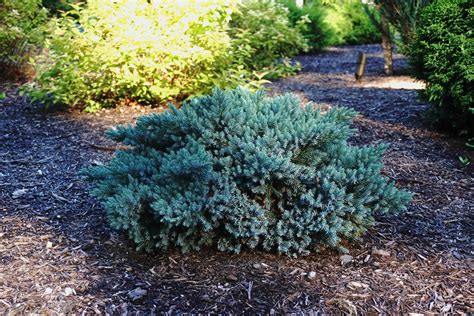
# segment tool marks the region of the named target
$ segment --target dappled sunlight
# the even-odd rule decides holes
[[[318,87],[328,89],[358,89],[360,90],[365,89],[408,90],[419,91],[425,89],[425,83],[421,81],[418,81],[408,76],[396,76],[368,75],[364,76],[360,82],[357,82],[353,74],[328,74],[326,73],[322,74],[305,72],[281,81],[286,83],[291,82],[294,87],[300,86],[294,92],[303,91],[311,87]],[[279,85],[279,80],[275,83],[269,84],[268,86]]]
[[[392,89],[407,90],[423,90],[425,87],[425,83],[414,79],[408,76],[391,76],[393,77],[381,78],[377,78],[380,80],[371,80],[367,82],[362,82],[361,85],[364,88]]]

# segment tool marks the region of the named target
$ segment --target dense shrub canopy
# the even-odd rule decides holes
[[[380,174],[382,154],[386,146],[348,146],[347,139],[353,133],[349,125],[354,114],[350,109],[334,108],[323,115],[310,104],[303,108],[297,98],[290,95],[268,98],[261,92],[253,93],[238,89],[227,91],[216,90],[213,95],[193,99],[179,110],[173,107],[167,112],[139,118],[136,126],[121,126],[109,132],[111,138],[124,144],[129,148],[117,151],[115,157],[109,164],[92,168],[87,173],[94,186],[93,193],[105,204],[112,227],[127,231],[139,248],[154,249],[165,249],[176,246],[185,251],[197,249],[205,245],[216,245],[220,251],[239,252],[243,247],[264,249],[290,254],[305,254],[323,245],[342,249],[341,241],[357,239],[374,221],[374,214],[396,213],[403,210],[410,196],[407,192],[399,191]]]
[[[379,18],[378,13],[374,6],[363,3],[358,0],[338,0],[336,1],[325,1],[327,12],[326,19],[330,26],[334,31],[334,35],[329,43],[332,45],[346,45],[380,43],[381,39],[381,35],[376,22]]]
[[[28,61],[34,52],[40,49],[44,40],[46,28],[45,25],[47,18],[47,11],[41,8],[41,0],[2,0],[0,3],[0,77],[18,77],[25,76],[29,72],[28,65]]]
[[[240,53],[243,65],[247,68],[257,70],[265,70],[270,72],[270,77],[277,77],[281,71],[281,64],[277,62],[286,57],[295,55],[302,51],[308,50],[307,42],[298,29],[292,26],[288,17],[288,11],[286,7],[278,2],[265,0],[243,0],[231,17],[229,32],[233,40],[233,51]],[[273,76],[275,72],[277,76]]]
[[[239,85],[258,86],[267,67],[278,68],[278,59],[291,56],[306,48],[306,41],[299,32],[290,26],[285,9],[273,1],[246,0],[238,5],[235,0],[203,1],[190,0],[182,1],[151,1],[143,0],[127,1],[89,0],[83,8],[70,11],[66,17],[57,19],[50,38],[49,52],[38,63],[38,74],[30,91],[33,98],[48,99],[52,96],[54,102],[70,105],[85,105],[91,110],[125,100],[145,104],[157,104],[175,99],[182,100],[190,96],[209,93],[214,86],[235,87]]]
[[[415,38],[409,49],[414,75],[419,79],[425,80],[427,84],[424,95],[432,105],[429,117],[436,126],[474,134],[474,37],[473,33],[474,17],[474,8],[471,0],[436,0],[422,11]]]
[[[307,1],[302,7],[298,7],[295,0],[280,0],[280,2],[286,5],[289,10],[289,18],[292,23],[303,35],[308,41],[311,52],[316,52],[320,51],[329,44],[331,43],[334,37],[335,33],[326,20],[326,9],[319,0]]]

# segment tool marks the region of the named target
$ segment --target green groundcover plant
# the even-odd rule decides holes
[[[343,242],[357,239],[373,224],[375,214],[399,213],[411,197],[408,192],[398,190],[380,174],[382,155],[386,146],[351,146],[346,141],[353,132],[350,126],[354,111],[344,108],[333,108],[323,115],[311,103],[303,107],[295,96],[289,95],[268,98],[262,93],[237,89],[228,91],[216,90],[211,96],[199,97],[184,104],[180,110],[173,107],[168,111],[139,118],[136,126],[120,126],[108,132],[110,138],[123,144],[128,148],[119,150],[109,164],[93,167],[85,172],[93,185],[93,194],[101,200],[105,206],[110,222],[115,229],[126,231],[138,246],[147,250],[179,247],[184,251],[197,250],[204,246],[216,246],[220,251],[239,252],[244,248],[255,248],[292,255],[305,254],[325,246],[344,250]]]
[[[124,101],[145,104],[159,104],[174,100],[180,101],[192,96],[209,94],[214,86],[225,87],[245,86],[250,87],[259,87],[266,75],[281,76],[295,69],[283,60],[306,48],[306,42],[302,35],[290,25],[286,12],[282,6],[270,0],[218,0],[154,1],[140,0],[89,0],[86,5],[69,5],[75,9],[67,11],[66,15],[53,20],[53,28],[48,40],[48,52],[37,60],[37,75],[33,83],[26,89],[33,98],[58,104],[83,106],[92,111]]]
[[[473,28],[474,22],[474,7],[471,0],[437,0],[423,9],[416,29],[416,33],[408,51],[414,75],[419,79],[426,81],[426,88],[423,95],[432,105],[428,117],[433,124],[443,128],[467,134],[474,135],[474,36]]]

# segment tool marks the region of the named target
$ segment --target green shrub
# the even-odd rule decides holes
[[[232,15],[229,32],[233,40],[233,50],[242,64],[249,69],[268,72],[267,78],[271,78],[280,77],[294,72],[297,68],[291,66],[287,61],[287,57],[290,57],[308,49],[307,42],[300,32],[298,28],[294,28],[291,24],[288,17],[288,9],[282,4],[269,0],[244,0],[238,4],[238,9]]]
[[[325,9],[320,0],[315,0],[304,4],[303,7],[298,7],[295,0],[280,0],[279,2],[283,3],[289,10],[289,17],[294,27],[300,30],[300,31],[307,40],[310,47],[310,52],[319,52],[330,43],[334,33],[325,19],[326,14]]]
[[[423,94],[432,105],[428,116],[432,123],[440,127],[471,134],[472,136],[474,132],[474,40],[472,25],[474,25],[474,8],[471,0],[438,0],[424,8],[421,14],[414,41],[409,48],[410,59],[414,75],[419,79],[425,80],[427,85]]]
[[[334,31],[335,35],[332,38],[331,45],[352,45],[363,44],[380,43],[381,39],[380,31],[379,30],[372,20],[369,14],[377,20],[379,17],[377,11],[372,5],[365,4],[358,0],[340,0],[336,1],[326,1],[326,5],[328,9],[326,18],[329,24]]]
[[[125,100],[147,104],[158,103],[176,98],[184,98],[192,94],[206,93],[214,83],[225,85],[233,80],[240,82],[241,73],[234,73],[235,69],[227,70],[227,55],[231,42],[225,31],[230,14],[229,7],[224,4],[217,6],[210,1],[197,5],[181,2],[166,3],[155,1],[151,4],[145,0],[125,1],[89,0],[86,7],[68,13],[77,17],[56,19],[55,33],[50,37],[49,54],[39,61],[38,76],[31,96],[41,98],[52,95],[55,103],[70,105],[78,104],[87,106],[89,110],[112,105],[119,101]]]
[[[10,78],[14,78],[28,76],[31,70],[28,66],[29,60],[41,47],[45,37],[45,24],[47,20],[47,11],[41,7],[41,0],[2,0],[0,3],[0,74],[5,77]]]
[[[173,100],[181,101],[189,97],[209,93],[213,87],[260,86],[265,71],[283,75],[286,66],[290,71],[295,67],[276,60],[296,53],[304,47],[304,39],[297,31],[288,26],[289,22],[279,6],[269,1],[246,1],[239,7],[242,14],[248,15],[245,22],[236,11],[237,5],[234,0],[180,1],[173,2],[138,0],[126,1],[90,0],[85,7],[69,11],[65,17],[55,20],[54,31],[49,40],[49,53],[38,60],[38,73],[33,84],[27,88],[33,98],[47,100],[53,98],[52,103],[85,106],[87,110],[94,110],[124,101],[145,104],[159,104]]]
[[[108,165],[93,167],[86,172],[93,185],[93,194],[103,202],[113,227],[127,232],[141,249],[166,249],[179,246],[183,251],[196,250],[208,245],[217,246],[220,251],[238,252],[243,248],[255,248],[289,254],[305,254],[323,245],[343,250],[342,241],[358,239],[374,221],[374,214],[396,213],[403,210],[410,197],[409,193],[398,190],[380,174],[382,156],[385,146],[349,146],[347,140],[353,131],[349,126],[355,113],[346,108],[334,108],[322,115],[313,105],[302,106],[297,98],[290,95],[268,98],[261,92],[253,93],[241,89],[224,91],[216,90],[212,96],[195,98],[181,108],[139,118],[136,126],[122,126],[108,132],[110,138],[126,145],[127,149],[117,151],[114,159]]]

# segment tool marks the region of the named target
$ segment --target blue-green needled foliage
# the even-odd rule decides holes
[[[334,108],[323,114],[311,104],[303,106],[293,94],[269,98],[263,93],[238,89],[234,90],[215,90],[211,96],[198,97],[186,103],[179,110],[173,107],[167,112],[140,117],[135,126],[120,126],[108,132],[110,138],[125,145],[107,165],[92,167],[85,172],[93,184],[93,194],[103,202],[114,229],[125,230],[138,246],[148,250],[178,247],[183,251],[198,250],[204,246],[216,246],[221,251],[237,253],[246,248],[254,248],[292,255],[307,254],[326,246],[343,250],[342,242],[356,240],[373,224],[375,214],[397,213],[403,210],[411,195],[405,191],[399,191],[380,174],[382,156],[386,146],[351,146],[346,142],[353,132],[350,125],[355,112],[345,108]]]

